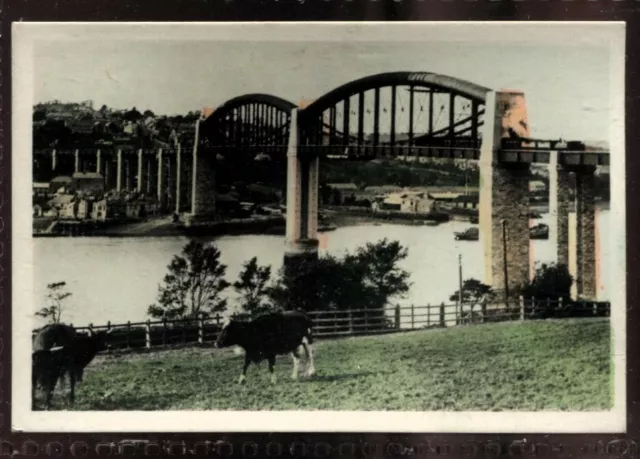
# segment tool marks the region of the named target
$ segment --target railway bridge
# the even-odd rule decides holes
[[[557,232],[551,236],[555,241],[558,262],[568,265],[576,281],[578,297],[590,298],[596,297],[595,200],[595,173],[597,167],[609,165],[609,152],[588,150],[582,142],[564,142],[531,138],[524,93],[512,90],[494,90],[448,76],[424,72],[393,72],[369,76],[344,84],[303,107],[273,95],[249,94],[233,98],[196,123],[193,144],[176,143],[173,149],[126,151],[81,150],[46,153],[54,170],[65,160],[76,170],[86,170],[85,160],[90,162],[89,168],[104,175],[108,186],[145,191],[171,203],[179,213],[188,213],[193,220],[212,218],[216,211],[215,189],[216,163],[221,160],[240,161],[260,155],[286,161],[287,198],[285,263],[292,265],[318,256],[317,230],[319,162],[324,158],[364,161],[375,159],[397,159],[420,162],[442,159],[478,162],[480,171],[480,227],[485,253],[485,281],[499,291],[516,287],[528,279],[530,266],[529,215],[529,180],[532,164],[543,164],[549,167],[550,209],[557,219]]]

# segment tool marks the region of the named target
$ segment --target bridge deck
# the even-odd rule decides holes
[[[401,145],[397,146],[385,145],[307,145],[299,147],[301,154],[338,159],[358,161],[365,161],[377,159],[398,159],[406,161],[418,161],[428,158],[434,158],[478,161],[480,157],[480,148],[473,146],[413,146]],[[541,148],[536,146],[531,148],[524,147],[512,148],[503,148],[498,151],[497,158],[501,163],[549,164],[552,151],[558,151],[558,161],[560,165],[569,166],[606,166],[610,164],[609,152],[604,150],[600,151],[590,151],[556,148]],[[234,146],[227,145],[207,147],[221,154],[261,153],[281,155],[286,151],[286,145],[268,145]],[[79,149],[79,155],[95,155],[99,149],[93,148]],[[34,150],[34,156],[43,156],[50,155],[53,150]],[[61,156],[74,154],[75,150],[57,150],[56,154]],[[171,149],[163,149],[163,155],[170,156],[177,154],[177,150]],[[142,154],[149,155],[155,155],[158,150],[145,149]],[[114,150],[101,149],[104,156],[116,154]],[[138,150],[124,150],[122,154],[127,155],[137,154]],[[190,149],[182,149],[183,153],[191,154]]]

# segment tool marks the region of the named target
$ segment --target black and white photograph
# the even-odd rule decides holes
[[[190,23],[14,23],[13,142],[13,428],[88,430],[164,429],[359,430],[517,431],[608,432],[625,427],[625,324],[624,23],[417,23]]]

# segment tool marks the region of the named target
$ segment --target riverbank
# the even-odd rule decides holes
[[[183,222],[174,222],[171,216],[157,217],[138,222],[117,223],[100,226],[86,224],[81,232],[43,231],[34,231],[33,237],[43,238],[62,237],[160,237],[183,236],[212,236],[254,234],[285,235],[285,214],[281,215],[257,216],[241,219],[233,219],[210,222],[193,222],[186,226]],[[473,209],[455,209],[447,210],[437,215],[397,215],[391,212],[379,212],[375,214],[366,208],[341,207],[333,206],[320,209],[319,232],[327,232],[343,227],[390,224],[412,226],[435,225],[449,221],[460,221],[471,222],[472,217],[477,217],[477,211]],[[34,219],[34,230],[51,225],[53,219]],[[531,206],[531,210],[544,214],[549,212],[548,204]],[[595,205],[600,210],[609,210],[609,202],[600,202]],[[69,226],[82,226],[81,222]]]

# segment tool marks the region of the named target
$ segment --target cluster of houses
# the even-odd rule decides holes
[[[78,172],[70,176],[57,176],[48,183],[34,183],[33,190],[33,217],[47,217],[59,220],[92,220],[100,222],[115,220],[132,220],[141,219],[159,214],[161,210],[160,203],[154,198],[149,198],[136,191],[105,191],[104,178],[101,174],[93,173]]]
[[[330,204],[337,205],[356,205],[369,207],[374,211],[395,211],[403,213],[428,214],[452,208],[463,208],[476,209],[479,201],[479,193],[476,188],[454,187],[445,188],[437,187],[421,187],[405,188],[393,185],[371,186],[361,189],[351,183],[331,183],[326,186],[331,190]]]
[[[405,213],[427,214],[448,209],[477,209],[479,202],[479,189],[475,187],[417,187],[405,188],[393,185],[371,186],[360,189],[355,183],[330,183],[326,185],[330,191],[327,195],[326,203],[333,205],[356,205],[369,207],[374,211],[395,211]],[[529,185],[530,190],[533,196],[546,197],[547,187],[542,180],[532,180]]]

